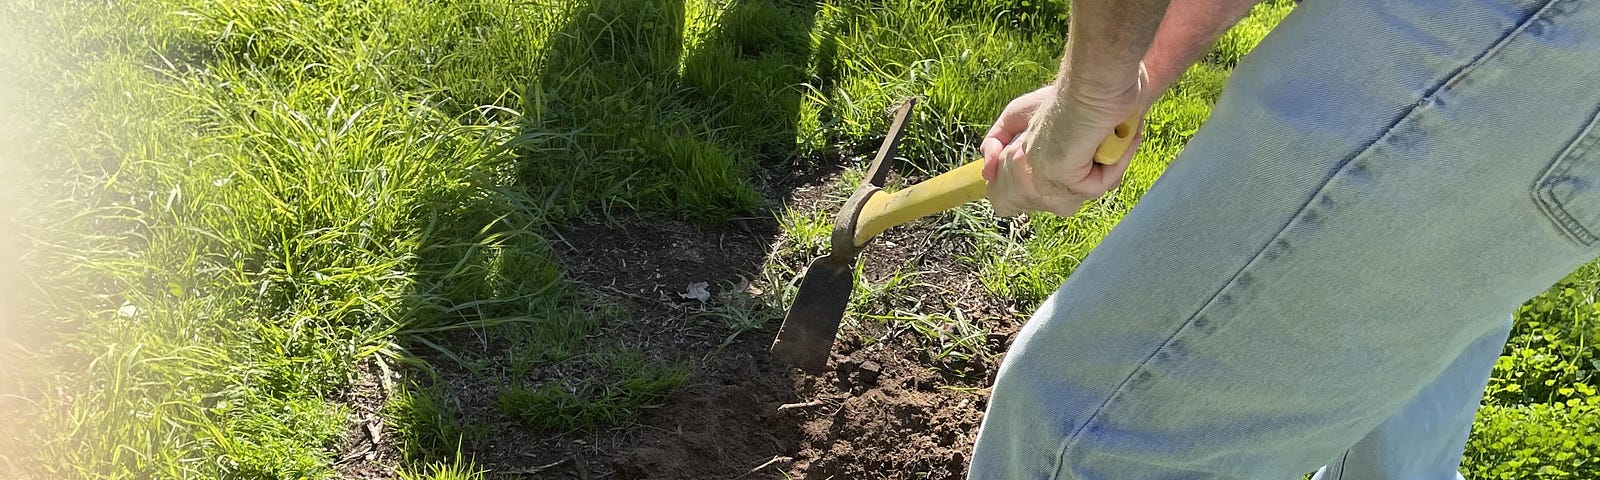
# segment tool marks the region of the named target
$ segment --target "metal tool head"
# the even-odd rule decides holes
[[[797,294],[769,351],[782,362],[812,373],[819,373],[826,368],[834,338],[853,289],[853,270],[854,258],[827,255],[814,260],[807,268]]]
[[[794,300],[770,349],[771,353],[781,361],[812,373],[824,371],[854,283],[853,273],[856,257],[865,245],[856,245],[854,241],[858,216],[867,199],[878,192],[886,180],[890,164],[904,132],[905,124],[916,101],[908,100],[899,110],[861,186],[845,204],[836,218],[831,240],[831,249],[828,254],[815,260],[807,267]]]

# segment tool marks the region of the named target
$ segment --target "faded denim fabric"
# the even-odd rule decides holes
[[[1312,0],[1297,8],[1236,70],[1209,121],[1156,184],[1026,325],[1001,366],[969,472],[970,479],[1294,479],[1321,466],[1320,479],[1456,479],[1462,449],[1490,370],[1508,335],[1510,313],[1600,251],[1600,0]]]

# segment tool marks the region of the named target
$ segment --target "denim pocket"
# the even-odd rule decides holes
[[[1533,194],[1539,209],[1568,237],[1582,246],[1591,247],[1600,242],[1600,186],[1600,115],[1597,115],[1545,170],[1534,185]]]

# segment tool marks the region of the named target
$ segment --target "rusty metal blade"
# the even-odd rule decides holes
[[[853,289],[853,258],[841,258],[831,254],[817,259],[808,266],[797,293],[784,321],[770,349],[771,353],[782,362],[816,374],[826,367],[839,326]]]
[[[900,107],[862,185],[845,204],[835,219],[830,253],[812,262],[807,268],[795,298],[769,351],[781,361],[812,373],[824,371],[853,287],[853,266],[862,246],[854,244],[857,217],[865,203],[886,181],[898,144],[903,137],[910,113],[916,102],[911,98]]]

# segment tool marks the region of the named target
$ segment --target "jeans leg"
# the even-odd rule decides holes
[[[1457,470],[1489,376],[1504,347],[1511,325],[1508,320],[1503,327],[1492,331],[1473,343],[1436,379],[1404,407],[1314,476],[1312,480],[1463,480]]]
[[[1241,64],[1209,120],[1167,172],[1026,325],[1000,367],[968,478],[1151,479],[1292,478],[1336,458],[1401,411],[1480,340],[1504,328],[1503,321],[1518,305],[1600,252],[1600,92],[1590,80],[1600,74],[1600,4],[1576,0],[1386,2],[1377,0],[1320,0],[1302,5]]]

